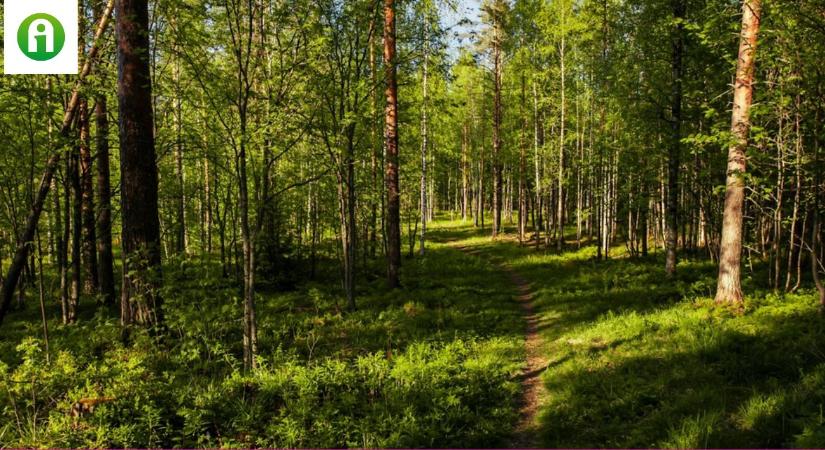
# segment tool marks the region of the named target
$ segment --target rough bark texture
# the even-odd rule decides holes
[[[384,47],[383,52],[386,70],[386,93],[385,129],[386,167],[387,211],[387,260],[388,264],[387,273],[388,284],[391,289],[399,286],[399,271],[401,259],[400,214],[400,203],[398,155],[398,122],[397,81],[395,25],[395,0],[384,0]]]
[[[87,99],[82,99],[79,108],[78,121],[80,137],[80,164],[79,168],[81,195],[82,237],[82,254],[84,267],[83,290],[85,294],[94,294],[99,288],[98,266],[96,247],[96,224],[92,169],[92,153],[90,143],[90,130],[88,106]]]
[[[148,0],[117,0],[117,28],[119,127],[122,191],[122,241],[124,257],[123,290],[121,294],[121,320],[123,324],[136,323],[146,325],[154,325],[162,322],[160,288],[160,235],[158,211],[158,176],[155,153],[149,57]]]
[[[111,215],[111,200],[109,143],[108,139],[109,127],[107,113],[106,97],[102,95],[97,97],[95,109],[97,160],[97,180],[98,202],[97,229],[98,274],[100,290],[104,302],[108,304],[113,303],[115,296],[113,265]]]
[[[735,141],[729,147],[728,158],[726,192],[721,243],[719,273],[716,297],[717,302],[741,303],[743,299],[740,280],[743,224],[744,186],[744,175],[746,171],[746,151],[750,126],[750,108],[752,101],[753,91],[755,54],[761,14],[761,0],[744,0],[742,23],[735,82],[731,132]]]

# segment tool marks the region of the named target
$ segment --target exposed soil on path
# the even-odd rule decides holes
[[[528,281],[507,265],[496,263],[497,267],[508,276],[516,291],[515,299],[520,303],[526,324],[525,335],[526,363],[522,372],[518,377],[522,385],[522,399],[520,413],[520,419],[514,431],[510,446],[514,448],[534,448],[540,446],[538,431],[537,417],[540,401],[545,389],[540,376],[547,366],[541,350],[541,339],[538,333],[538,324],[539,320],[534,310],[532,289]],[[482,252],[471,247],[456,245],[454,248],[475,256],[483,258]]]

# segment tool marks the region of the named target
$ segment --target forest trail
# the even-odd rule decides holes
[[[522,396],[519,421],[514,431],[512,439],[508,445],[513,448],[537,448],[541,446],[538,434],[537,414],[545,389],[540,376],[547,367],[547,362],[542,352],[542,342],[538,332],[538,325],[539,321],[532,301],[534,296],[530,283],[505,262],[495,261],[485,255],[478,249],[456,243],[453,247],[465,253],[490,261],[501,271],[507,274],[515,289],[515,299],[521,305],[522,313],[526,323],[525,334],[525,343],[526,363],[519,377],[522,387]]]

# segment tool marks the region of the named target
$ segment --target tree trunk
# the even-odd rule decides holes
[[[180,90],[180,76],[179,59],[176,57],[173,69],[174,101],[174,111],[173,113],[175,132],[174,158],[175,162],[175,174],[177,187],[176,206],[176,240],[175,244],[177,253],[184,254],[188,251],[188,238],[186,226],[186,207],[185,180],[183,161],[182,118],[182,102]],[[178,51],[176,43],[173,48]]]
[[[96,217],[94,203],[94,197],[92,169],[92,156],[90,144],[90,129],[87,99],[83,99],[79,105],[80,163],[81,209],[82,221],[82,250],[83,262],[85,267],[83,283],[83,292],[90,295],[99,289],[98,263],[96,249]]]
[[[428,68],[429,36],[429,20],[425,17],[424,46],[422,84],[422,108],[421,131],[422,140],[421,149],[421,159],[422,169],[420,183],[420,218],[421,222],[420,245],[420,255],[425,255],[425,236],[427,228],[428,213],[427,182],[427,167],[428,133],[427,112],[428,90]]]
[[[752,103],[755,53],[760,22],[761,0],[744,0],[739,50],[735,81],[731,131],[735,141],[729,146],[726,191],[720,254],[720,260],[717,290],[715,298],[717,302],[728,302],[739,305],[743,300],[740,275],[741,267],[744,190],[744,175],[746,171],[746,151],[750,126],[750,107]]]
[[[528,121],[525,113],[526,92],[526,81],[524,73],[521,74],[521,90],[520,113],[522,124],[520,132],[519,149],[519,168],[518,191],[518,233],[519,243],[523,245],[525,237],[527,220],[527,203],[526,162],[527,132]]]
[[[95,114],[96,120],[97,167],[98,213],[98,233],[97,238],[98,264],[100,292],[103,296],[104,303],[111,304],[115,297],[112,244],[111,213],[111,198],[109,148],[108,133],[109,128],[105,95],[99,95],[96,100]]]
[[[542,208],[543,194],[540,170],[541,166],[540,149],[543,144],[543,125],[541,121],[538,106],[538,95],[535,79],[532,84],[533,96],[534,139],[534,178],[535,202],[534,209],[536,216],[536,225],[534,231],[536,248],[538,248],[540,241],[540,232],[543,225]]]
[[[681,144],[682,99],[683,56],[684,38],[685,0],[673,0],[673,13],[676,23],[674,32],[672,54],[672,75],[671,140],[667,162],[668,176],[666,227],[666,259],[665,270],[668,277],[675,277],[677,261],[678,217],[679,172]]]
[[[369,253],[372,258],[376,257],[378,245],[377,239],[378,235],[378,221],[379,197],[382,197],[381,186],[379,183],[379,162],[381,147],[378,137],[378,132],[379,120],[377,110],[377,90],[378,82],[375,45],[374,41],[376,33],[371,33],[369,41],[369,59],[370,75],[373,88],[370,91],[370,144],[371,170],[370,177],[371,187],[370,197],[369,248]],[[375,23],[371,23],[372,29]]]
[[[565,143],[566,117],[565,61],[565,31],[564,27],[565,15],[563,10],[561,13],[561,42],[559,47],[561,92],[559,145],[558,150],[558,194],[556,226],[557,226],[557,238],[556,243],[557,251],[561,252],[563,248],[564,244],[565,204]]]
[[[117,0],[117,31],[119,126],[121,180],[122,242],[124,259],[123,276],[123,289],[121,295],[121,321],[123,325],[135,323],[149,326],[161,324],[162,320],[162,300],[159,290],[161,282],[160,226],[158,212],[158,173],[156,164],[149,56],[148,0]]]
[[[387,279],[389,288],[399,288],[399,271],[401,259],[400,210],[398,132],[397,70],[396,47],[395,0],[384,0],[384,46],[383,53],[386,69],[386,91],[385,130],[387,209]]]
[[[494,8],[493,15],[493,42],[494,74],[494,100],[492,142],[493,184],[493,213],[492,236],[495,240],[501,230],[501,221],[503,197],[501,142],[501,135],[502,107],[501,103],[502,77],[502,35],[501,12]]]
[[[77,309],[82,288],[82,258],[81,254],[82,250],[81,242],[82,236],[81,188],[80,177],[80,167],[79,146],[75,145],[70,156],[70,168],[69,175],[71,190],[71,273],[68,322],[73,324],[76,320]],[[78,115],[86,112],[81,108],[79,108]]]
[[[468,155],[468,125],[466,120],[462,127],[461,161],[462,193],[462,202],[461,207],[462,221],[466,221],[468,216],[468,208],[473,209],[470,205],[470,189]]]

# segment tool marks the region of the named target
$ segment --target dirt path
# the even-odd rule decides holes
[[[544,386],[541,380],[541,374],[546,368],[547,364],[542,354],[541,339],[538,333],[538,319],[532,302],[534,294],[528,281],[506,264],[495,264],[498,268],[508,276],[516,291],[516,299],[521,306],[523,315],[526,323],[525,336],[526,364],[518,378],[522,385],[522,398],[519,422],[516,427],[510,445],[514,448],[534,448],[540,446],[538,431],[537,416],[540,400],[544,392]],[[469,247],[457,245],[455,248],[471,255],[484,258],[480,251]]]

